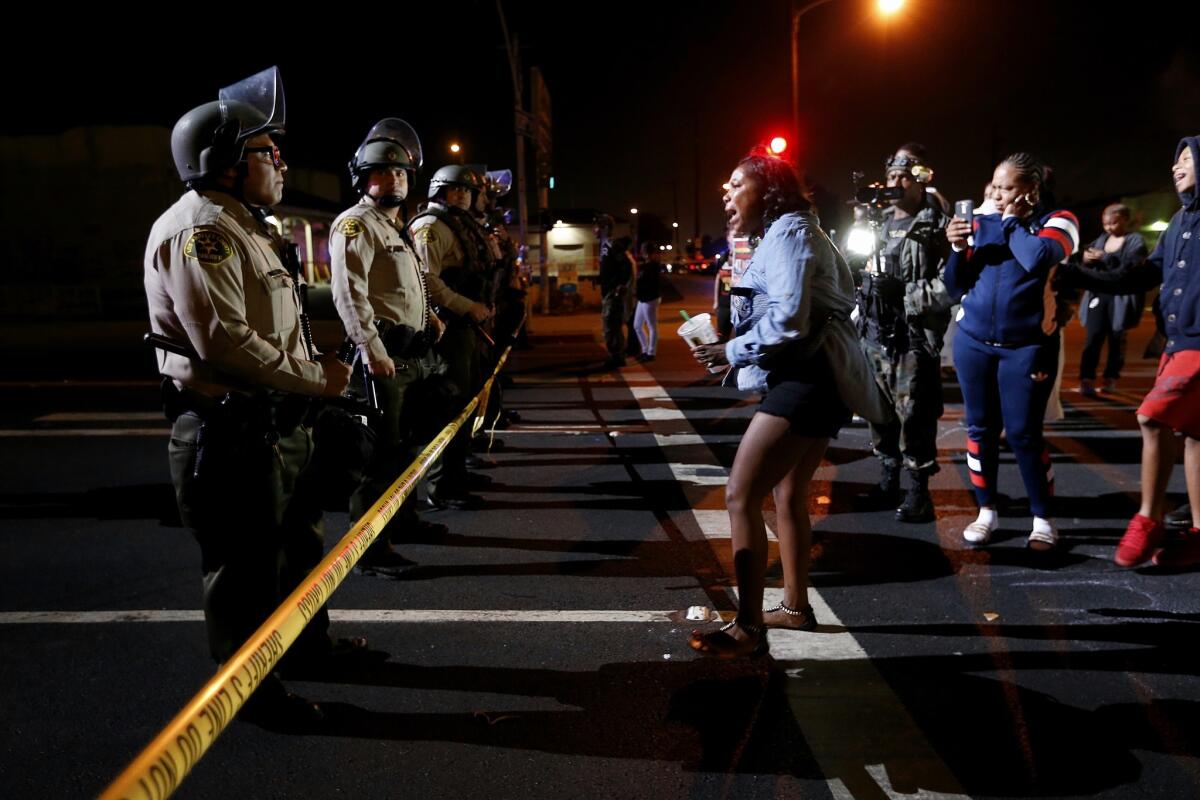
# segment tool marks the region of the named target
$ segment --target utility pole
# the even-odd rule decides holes
[[[524,260],[528,258],[527,200],[525,158],[525,139],[529,134],[531,123],[529,114],[524,110],[523,97],[523,85],[518,42],[515,37],[510,36],[502,6],[501,0],[496,0],[497,10],[505,40],[514,92],[514,128],[516,144],[516,162],[520,251]],[[543,294],[548,297],[548,278],[543,274]],[[528,312],[526,318],[527,330],[530,322]],[[543,272],[545,272],[545,262],[543,253]]]

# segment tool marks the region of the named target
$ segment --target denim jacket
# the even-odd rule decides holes
[[[794,343],[803,341],[830,312],[848,314],[853,305],[853,279],[847,269],[840,269],[833,246],[820,230],[816,216],[805,211],[783,214],[769,226],[737,288],[738,296],[732,306],[735,336],[726,345],[726,359],[738,370],[737,386],[746,391],[763,391],[772,360]]]

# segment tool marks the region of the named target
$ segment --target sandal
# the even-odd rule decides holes
[[[811,604],[795,610],[782,603],[763,611],[763,626],[767,628],[808,631],[815,631],[818,625]],[[768,619],[769,615],[777,615],[774,621]]]
[[[754,626],[739,622],[736,618],[716,631],[707,633],[694,630],[688,645],[703,655],[719,659],[753,658],[765,655],[768,651],[767,637],[762,626]],[[748,643],[737,639],[728,631],[735,626],[756,638],[748,649]]]

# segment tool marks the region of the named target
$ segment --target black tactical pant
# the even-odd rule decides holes
[[[863,349],[873,369],[877,383],[893,406],[896,418],[884,426],[870,425],[874,453],[887,465],[902,465],[911,470],[932,473],[937,471],[937,425],[943,410],[940,357],[920,351],[911,351],[890,356],[881,348],[864,340]]]
[[[455,321],[449,324],[441,339],[435,347],[435,351],[445,365],[445,376],[458,388],[459,400],[454,410],[457,414],[479,389],[482,382],[478,340],[476,333],[464,322]],[[430,492],[444,496],[452,496],[466,493],[466,457],[469,451],[472,434],[472,426],[469,419],[447,446],[438,462],[428,472],[428,488]]]
[[[404,358],[392,355],[397,370],[393,377],[371,379],[381,415],[374,427],[376,438],[372,456],[349,500],[349,512],[352,523],[361,518],[411,463],[428,441],[417,432],[423,429],[418,418],[429,410],[421,408],[420,388],[436,370],[435,356],[428,354],[420,358]],[[401,526],[416,519],[416,496],[414,492],[405,502],[388,528]],[[388,537],[382,532],[371,549],[386,550]],[[353,381],[352,394],[361,398],[364,394],[360,381]]]
[[[204,594],[204,612],[211,655],[219,663],[226,662],[323,557],[323,541],[318,493],[305,486],[305,470],[312,456],[312,438],[305,427],[297,427],[272,446],[263,430],[233,422],[205,421],[189,411],[175,419],[168,450],[172,477],[182,522],[192,530],[201,548]],[[293,653],[317,654],[329,648],[327,611],[323,605],[292,648]]]

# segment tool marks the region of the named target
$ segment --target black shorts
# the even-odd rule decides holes
[[[840,428],[850,421],[852,414],[840,398],[831,368],[822,350],[806,361],[770,370],[767,377],[768,391],[763,397],[758,410],[763,413],[789,420],[791,434],[811,438],[836,438]]]

